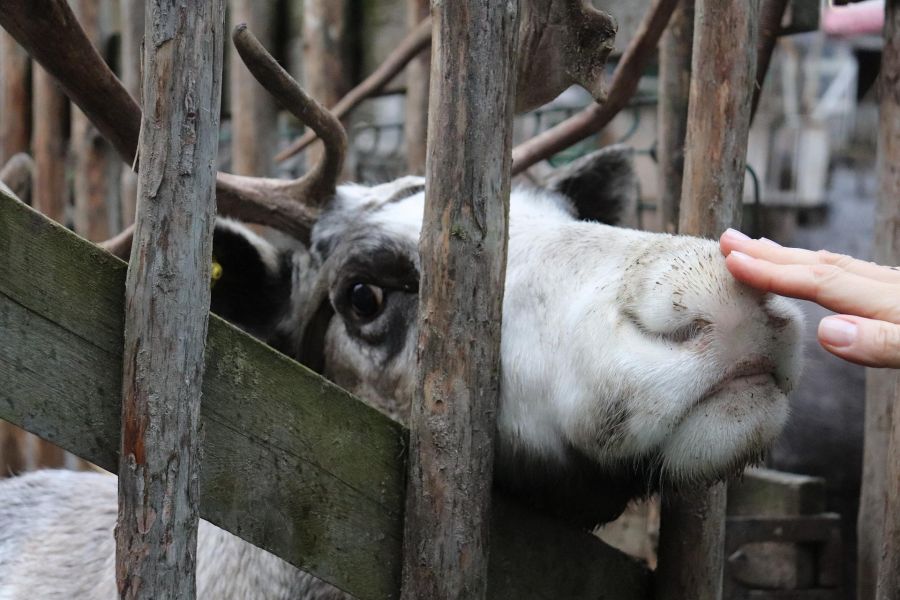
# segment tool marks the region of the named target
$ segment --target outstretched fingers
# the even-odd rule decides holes
[[[852,258],[852,257],[823,250],[813,251],[804,249],[783,247],[765,238],[757,240],[750,238],[738,231],[729,228],[720,238],[720,250],[726,256],[736,250],[752,257],[783,265],[821,265],[837,267],[847,272],[886,283],[900,284],[900,270]]]
[[[779,264],[751,256],[733,249],[726,258],[726,266],[735,278],[755,288],[765,291],[815,302],[833,311],[896,323],[900,323],[900,284],[884,282],[853,273],[834,265],[812,264]]]
[[[822,346],[830,352],[848,361],[871,367],[879,367],[900,368],[900,325],[878,320],[866,319],[849,315],[838,315],[824,318],[820,323],[818,331],[818,338]]]

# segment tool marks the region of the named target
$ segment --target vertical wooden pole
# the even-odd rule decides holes
[[[683,187],[679,221],[679,233],[716,238],[727,226],[740,226],[751,103],[755,85],[756,43],[758,32],[759,0],[740,2],[721,2],[717,0],[696,0],[694,38]],[[726,486],[721,482],[709,489],[663,500],[656,591],[658,600],[680,599],[713,600],[721,598],[722,592]]]
[[[859,521],[860,580],[859,600],[900,600],[900,373],[896,370],[879,370],[869,369],[867,373],[866,424],[863,485]],[[900,89],[897,84],[900,74],[900,0],[887,0],[885,9],[884,43],[879,83],[880,89],[880,124],[878,138],[878,174],[879,188],[874,259],[878,262],[890,265],[900,264],[900,152]],[[877,590],[872,595],[871,581],[877,581]]]
[[[778,38],[782,29],[781,24],[789,0],[763,0],[760,10],[758,43],[757,44],[757,61],[756,84],[753,97],[751,111],[751,122],[755,116],[761,96],[765,80]]]
[[[489,0],[458,0],[432,4],[434,22],[425,211],[420,244],[422,278],[420,286],[417,388],[410,423],[410,461],[405,514],[402,599],[484,599],[487,585],[488,533],[493,466],[493,443],[500,378],[499,360],[502,297],[505,275],[518,21],[518,3]]]
[[[29,74],[30,61],[27,53],[5,30],[0,30],[0,165],[4,164],[16,153],[29,151],[31,118],[31,104]]]
[[[756,40],[758,32],[759,0],[731,3],[712,0],[696,0],[696,11],[684,178],[679,225],[680,233],[715,238],[729,226],[740,226],[751,100],[755,86],[756,60]]]
[[[660,40],[659,55],[659,88],[657,157],[659,168],[659,200],[660,230],[669,233],[677,233],[679,208],[683,178],[684,148],[687,124],[694,18],[694,0],[681,0],[671,18],[667,29]]]
[[[142,132],[140,145],[139,192],[136,227],[126,282],[126,301],[121,448],[119,470],[119,512],[116,532],[117,552],[116,567],[119,596],[128,599],[194,599],[198,501],[199,445],[198,422],[210,293],[211,243],[215,211],[214,196],[224,40],[225,0],[189,3],[166,0],[148,0],[146,4]]]
[[[121,167],[121,160],[111,146],[83,113],[73,105],[71,123],[71,145],[74,156],[74,202],[75,206],[74,221],[76,232],[93,241],[106,240],[120,230],[119,214],[119,191]],[[107,31],[105,25],[103,0],[76,0],[73,5],[75,15],[93,45],[103,56]]]
[[[141,48],[143,40],[144,26],[144,3],[137,0],[120,0],[121,39],[120,54],[120,78],[125,88],[133,98],[140,99],[141,93]],[[137,174],[131,169],[131,165],[125,165],[122,171],[120,186],[122,221],[123,228],[134,222],[137,193]]]
[[[267,177],[275,174],[274,154],[277,150],[277,109],[272,97],[254,78],[240,60],[231,60],[229,67],[229,81],[231,104],[232,139],[231,143],[232,173]],[[270,48],[274,46],[275,2],[254,0],[230,0],[231,21],[233,25],[245,23],[264,46]]]
[[[28,55],[5,30],[0,30],[0,166],[5,165],[17,152],[25,152],[29,150],[30,101],[28,85]],[[25,432],[7,423],[0,422],[0,478],[10,473],[18,473],[25,468],[25,458],[22,453],[21,442]]]
[[[405,125],[404,129],[407,164],[407,169],[410,174],[424,174],[425,168],[429,89],[430,53],[422,52],[412,59],[406,69],[406,83],[407,87]],[[406,0],[407,20],[408,29],[412,31],[420,22],[430,14],[429,0]]]
[[[33,155],[35,166],[33,185],[33,206],[48,217],[60,223],[66,223],[66,208],[68,197],[66,185],[66,161],[68,146],[68,100],[57,84],[54,78],[35,62],[33,66],[33,88],[34,108],[33,131]]]
[[[348,0],[304,0],[303,29],[304,50],[303,61],[304,86],[308,93],[322,105],[332,107],[352,88],[352,71],[346,47]],[[315,164],[319,161],[322,150],[322,142],[316,142],[307,149],[306,163],[310,165]]]

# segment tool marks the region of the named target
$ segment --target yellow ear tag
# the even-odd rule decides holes
[[[223,269],[220,263],[213,259],[211,270],[211,280],[210,284],[211,288],[214,287],[215,283],[221,278],[223,273]]]

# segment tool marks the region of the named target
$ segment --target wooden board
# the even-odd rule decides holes
[[[211,315],[209,325],[201,418],[203,463],[201,470],[201,516],[364,600],[398,597],[405,465],[406,429],[312,372]],[[123,305],[125,264],[0,192],[0,418],[17,424],[113,472],[118,463]],[[635,600],[649,597],[649,573],[643,566],[591,536],[497,499],[494,511],[488,597],[495,599],[545,598]]]

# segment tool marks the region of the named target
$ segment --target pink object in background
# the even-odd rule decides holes
[[[883,31],[884,17],[884,0],[869,0],[845,6],[834,6],[823,8],[821,23],[822,30],[831,35],[844,36],[850,36],[868,34],[879,34]]]

